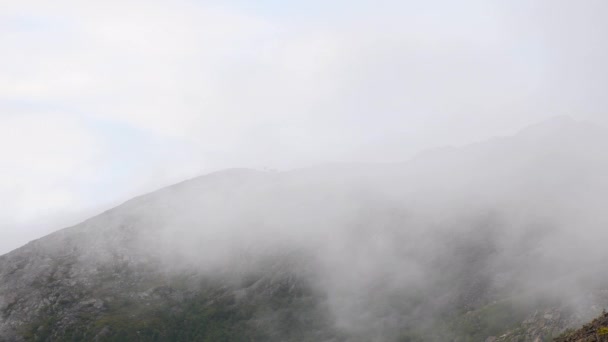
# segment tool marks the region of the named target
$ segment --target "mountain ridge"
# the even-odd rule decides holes
[[[281,172],[232,169],[190,179],[135,198],[90,219],[31,242],[0,257],[0,341],[43,340],[137,340],[137,332],[148,334],[144,340],[210,340],[321,341],[476,341],[504,333],[539,309],[551,310],[557,300],[561,306],[584,313],[575,322],[597,313],[587,303],[605,305],[595,288],[608,284],[600,271],[602,251],[596,247],[604,233],[599,229],[606,218],[596,200],[608,193],[604,175],[608,169],[606,136],[588,132],[588,124],[573,124],[560,120],[505,138],[395,164],[340,164]],[[558,251],[584,244],[592,253],[567,257]],[[580,236],[573,227],[588,229],[592,236]],[[531,132],[551,132],[536,139]],[[517,297],[529,297],[532,308]],[[590,295],[592,299],[578,299],[578,294]],[[589,267],[581,274],[581,264]],[[563,274],[573,275],[564,282]]]

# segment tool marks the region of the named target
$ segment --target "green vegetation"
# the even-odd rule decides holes
[[[91,284],[100,284],[91,288],[72,287],[68,290],[52,283],[46,287],[50,293],[48,298],[54,298],[43,311],[39,320],[25,327],[23,335],[27,341],[102,341],[110,342],[133,341],[238,341],[293,341],[346,340],[348,336],[335,330],[326,308],[320,306],[324,298],[307,287],[306,282],[283,270],[278,274],[251,274],[237,279],[216,279],[190,275],[169,276],[146,271],[134,272],[132,268],[120,265],[99,270]],[[488,303],[477,308],[464,309],[456,303],[439,312],[429,313],[429,319],[411,314],[418,308],[427,306],[428,296],[412,289],[411,293],[389,298],[385,315],[401,315],[402,326],[396,335],[392,334],[388,340],[403,342],[435,342],[456,340],[462,342],[484,341],[488,336],[498,336],[510,330],[518,334],[518,328],[523,335],[526,331],[521,325],[522,321],[543,304],[520,298]]]
[[[489,336],[495,336],[510,329],[516,328],[526,317],[529,313],[526,309],[519,306],[510,301],[502,301],[485,306],[478,310],[466,313],[455,318],[450,325],[454,333],[458,336],[462,336],[464,342],[482,341]]]
[[[316,303],[310,290],[293,280],[283,279],[268,281],[258,277],[258,281],[251,281],[241,286],[221,284],[210,280],[167,279],[154,281],[146,279],[140,283],[146,286],[131,286],[128,291],[120,292],[112,288],[95,288],[96,298],[106,298],[97,308],[80,300],[69,301],[65,299],[58,300],[45,308],[41,319],[25,327],[23,335],[27,341],[88,341],[92,340],[109,342],[154,341],[200,341],[204,342],[241,341],[315,341],[305,337],[316,331],[327,331],[327,319],[317,312]],[[150,283],[158,286],[144,290]]]
[[[252,315],[251,309],[245,306],[235,306],[232,298],[223,298],[210,302],[205,298],[197,296],[180,306],[179,312],[163,306],[141,311],[137,304],[128,302],[111,310],[93,322],[94,331],[106,331],[101,337],[103,341],[222,341],[245,341],[247,329],[246,322]]]

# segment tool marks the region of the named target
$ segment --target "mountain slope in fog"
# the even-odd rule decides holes
[[[0,341],[33,340],[333,341],[480,341],[516,329],[537,310],[558,310],[569,317],[552,329],[551,334],[594,314],[603,304],[603,289],[608,289],[608,278],[602,271],[608,214],[603,207],[608,190],[608,133],[602,128],[566,119],[556,119],[528,128],[518,134],[460,148],[444,149],[424,154],[405,164],[340,164],[276,173],[247,170],[228,170],[190,180],[135,199],[87,221],[32,242],[0,258]]]
[[[600,316],[576,331],[566,331],[563,335],[556,339],[556,342],[604,342],[608,341],[608,314],[605,310]]]

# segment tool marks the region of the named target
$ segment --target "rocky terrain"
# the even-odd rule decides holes
[[[591,322],[585,325],[581,328],[575,331],[567,331],[554,341],[557,342],[603,342],[608,341],[608,313],[605,311],[603,311],[602,315]]]
[[[608,277],[603,272],[607,218],[602,201],[608,193],[608,134],[601,128],[568,120],[556,120],[532,127],[514,136],[463,147],[426,153],[405,164],[338,164],[278,173],[247,170],[228,170],[193,179],[132,200],[73,227],[65,228],[0,257],[0,341],[448,341],[459,342],[548,341],[598,315],[607,304]],[[569,336],[560,341],[586,341]]]

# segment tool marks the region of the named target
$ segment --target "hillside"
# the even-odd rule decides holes
[[[479,341],[546,341],[596,315],[608,304],[608,278],[603,271],[607,217],[603,204],[608,192],[608,131],[590,124],[560,118],[534,126],[514,135],[467,146],[423,154],[409,162],[392,164],[337,164],[277,173],[240,169],[228,170],[196,178],[134,199],[78,225],[55,232],[0,257],[0,341]]]
[[[608,341],[608,313],[605,311],[603,311],[601,316],[597,318],[591,322],[585,325],[581,328],[575,331],[567,331],[554,341],[557,342],[603,342]]]

